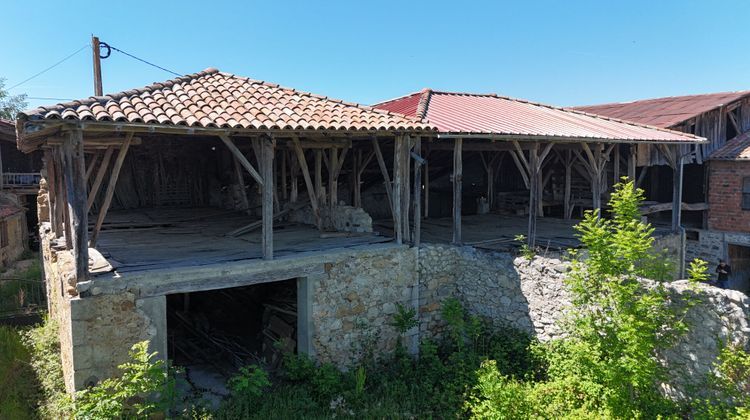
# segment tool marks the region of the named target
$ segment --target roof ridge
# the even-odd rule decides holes
[[[609,102],[585,105],[578,105],[570,108],[584,108],[597,107],[632,104],[641,102],[665,100],[672,99],[672,100],[677,99],[712,96],[715,95],[740,94],[746,94],[750,95],[750,89],[744,89],[746,90],[727,91],[708,93],[704,93],[681,95],[675,95],[640,99],[618,102]]]
[[[391,111],[380,109],[373,106],[331,97],[317,94],[288,87],[282,86],[278,84],[266,81],[254,79],[244,76],[240,76],[232,73],[224,72],[220,72],[220,74],[239,79],[244,79],[250,82],[259,84],[273,88],[292,92],[300,95],[342,104],[346,106],[350,106],[385,115],[397,115],[409,119],[413,121],[422,122],[420,118],[405,115],[391,112]]]
[[[430,101],[432,94],[432,89],[426,88],[422,90],[420,95],[420,99],[417,105],[415,116],[421,119],[425,119],[428,111]]]

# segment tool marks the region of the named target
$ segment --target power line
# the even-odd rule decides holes
[[[51,100],[68,101],[72,101],[72,99],[68,98],[45,97],[39,97],[27,96],[26,99],[39,100]]]
[[[45,73],[55,67],[61,64],[74,56],[89,46],[90,45],[86,44],[69,55],[52,65],[39,72],[24,80],[8,88],[7,90],[11,90],[39,76]]]
[[[132,58],[142,62],[146,64],[177,76],[182,76],[182,74],[180,74],[165,68],[152,63],[121,50],[113,46],[109,45],[108,45],[111,49],[119,52]]]

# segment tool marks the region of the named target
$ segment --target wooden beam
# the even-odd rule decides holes
[[[242,170],[242,165],[236,157],[232,156],[233,163],[235,175],[238,185],[240,197],[240,204],[243,210],[249,210],[249,203],[246,192],[246,186]]]
[[[520,173],[525,184],[526,188],[530,188],[529,180],[528,175],[527,176],[528,170],[522,164],[518,156],[517,155],[516,151],[510,151],[510,154]]]
[[[58,183],[58,189],[57,197],[60,198],[60,204],[57,210],[60,216],[58,219],[61,224],[61,229],[62,235],[66,240],[66,249],[72,249],[72,243],[70,239],[72,235],[70,216],[68,209],[67,184],[66,175],[64,167],[64,159],[62,146],[55,147],[56,157],[56,166],[58,169],[58,173],[60,180]]]
[[[322,163],[323,151],[318,149],[314,150],[315,161],[314,171],[315,169],[315,191],[316,199],[319,204],[324,205],[325,203],[325,193],[323,189],[322,182]]]
[[[410,153],[413,143],[410,135],[403,135],[398,162],[401,168],[402,179],[401,182],[401,204],[402,208],[401,210],[402,222],[401,222],[403,238],[406,242],[411,242],[410,209],[411,190]]]
[[[274,205],[273,201],[274,183],[274,179],[273,162],[275,153],[274,148],[273,139],[265,136],[260,139],[262,152],[261,170],[263,174],[262,199],[262,219],[263,223],[262,230],[262,251],[264,260],[273,260],[273,221]]]
[[[93,153],[92,154],[91,160],[89,163],[86,169],[85,177],[85,181],[88,182],[93,171],[101,155],[101,151],[97,151]]]
[[[613,185],[617,184],[621,181],[620,178],[620,150],[619,146],[614,149],[613,166]]]
[[[111,157],[114,151],[114,146],[109,146],[105,152],[100,166],[91,188],[89,192],[87,203],[87,212],[91,210],[93,204],[97,196],[111,159]]]
[[[66,238],[66,242],[70,242],[74,260],[76,275],[76,282],[85,281],[88,276],[88,221],[86,205],[86,194],[85,171],[86,173],[83,145],[83,137],[81,129],[69,132],[67,141],[62,145],[63,159],[63,169],[65,178],[71,236]]]
[[[57,174],[58,167],[57,169],[55,162],[55,152],[49,148],[44,151],[44,162],[46,169],[48,191],[49,213],[50,224],[52,228],[55,238],[59,238],[63,233],[59,213],[56,208],[60,205],[60,197],[56,196],[59,190],[58,185],[62,181],[61,177]]]
[[[571,195],[572,173],[572,168],[574,160],[572,151],[567,149],[565,158],[563,162],[564,163],[565,171],[564,199],[563,214],[564,219],[567,220],[571,219],[572,215]]]
[[[429,218],[429,162],[426,158],[424,168],[424,218],[427,219]],[[425,157],[429,156],[429,149],[425,152]]]
[[[384,180],[384,184],[391,211],[395,222],[395,215],[393,195],[391,182],[381,149],[376,137],[372,137],[371,140],[373,147],[374,152]]]
[[[315,215],[318,228],[321,228],[320,214],[315,191],[311,178],[304,153],[298,138],[296,137],[292,137],[294,148],[298,160],[299,166],[302,172],[305,183],[312,208]]]
[[[338,155],[338,149],[333,148],[329,149],[329,155],[330,155],[328,168],[329,172],[328,179],[329,187],[330,203],[330,207],[333,208],[337,206],[338,202],[338,183],[337,174],[339,153]]]
[[[462,228],[461,224],[462,198],[462,187],[463,173],[462,150],[463,138],[456,138],[454,141],[453,166],[453,206],[452,210],[453,220],[453,234],[452,243],[458,245],[462,244]]]
[[[628,162],[628,177],[630,181],[634,182],[635,187],[636,174],[637,170],[637,145],[631,145],[629,149]]]
[[[132,133],[128,133],[125,140],[118,153],[116,160],[112,169],[103,203],[99,210],[96,223],[92,232],[89,247],[95,247],[102,226],[107,213],[110,207],[115,190],[117,182],[123,163],[128,151],[133,134]]]
[[[282,159],[281,160],[281,195],[283,200],[288,200],[287,174],[287,157],[288,155],[286,150],[282,150],[281,155]]]
[[[125,137],[90,137],[84,138],[84,149],[99,149],[97,148],[105,149],[110,146],[120,146],[124,143]],[[52,136],[54,137],[48,137],[46,143],[50,146],[60,146],[64,144],[66,137]],[[132,137],[130,145],[140,145],[143,140],[139,137]]]
[[[250,163],[244,155],[237,147],[231,139],[231,138],[225,135],[219,135],[219,137],[225,144],[229,149],[235,157],[245,169],[256,181],[259,185],[263,186],[263,180],[259,173],[255,169]]]

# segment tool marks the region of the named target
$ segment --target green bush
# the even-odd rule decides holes
[[[41,395],[37,405],[38,417],[46,419],[61,419],[70,417],[68,399],[65,389],[60,351],[58,326],[56,322],[47,318],[42,324],[23,332],[23,339],[24,343],[31,353],[31,367],[39,386]]]
[[[107,419],[130,418],[143,418],[159,412],[166,413],[174,401],[174,382],[163,360],[155,360],[156,353],[148,353],[148,342],[144,341],[134,344],[130,352],[131,361],[118,366],[122,373],[120,377],[107,379],[88,389],[78,391],[72,404],[75,419]]]
[[[31,354],[22,341],[22,336],[13,328],[0,325],[0,419],[20,419],[35,418],[36,402],[39,396],[39,392],[33,371],[30,366]]]

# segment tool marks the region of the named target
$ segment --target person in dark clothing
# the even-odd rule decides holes
[[[717,278],[717,286],[721,288],[726,289],[728,285],[728,280],[731,273],[731,266],[727,264],[724,260],[719,260],[719,264],[716,268]]]

